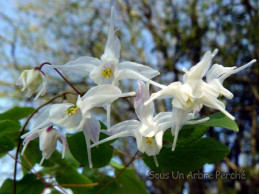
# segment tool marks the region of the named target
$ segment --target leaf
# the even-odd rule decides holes
[[[201,125],[206,126],[210,127],[208,126],[215,127],[220,127],[230,129],[236,131],[240,130],[239,129],[238,126],[234,120],[232,120],[225,115],[221,112],[217,112],[217,113],[212,114],[207,117],[211,117],[209,118],[211,119],[205,122],[200,124]]]
[[[6,154],[6,153],[14,148],[14,144],[13,143],[8,137],[4,136],[2,137],[0,137],[0,157]]]
[[[28,172],[28,168],[30,170],[36,163],[40,163],[40,162],[42,158],[42,154],[39,148],[39,140],[37,137],[37,139],[30,141],[30,142],[27,147],[23,155],[22,157],[21,155],[21,161],[23,166],[22,167],[23,172],[26,173]]]
[[[184,147],[177,147],[173,153],[171,150],[171,146],[169,145],[163,147],[160,153],[157,157],[159,163],[159,167],[156,167],[152,157],[148,157],[143,160],[153,171],[160,172],[164,171],[169,172],[171,171],[184,173],[186,174],[191,171],[195,171],[201,168],[205,163],[211,164],[215,163],[222,159],[230,153],[229,148],[223,144],[216,140],[212,138],[201,138],[193,143],[189,145],[185,145]]]
[[[0,120],[10,119],[11,120],[18,120],[22,119],[26,117],[30,114],[33,113],[34,109],[35,108],[29,107],[15,107],[5,112],[0,114]]]
[[[1,120],[0,123],[0,136],[5,135],[5,134],[19,131],[20,127],[21,129],[19,122],[10,120]]]
[[[194,142],[200,138],[208,131],[208,127],[199,125],[186,125],[185,127],[184,125],[180,131],[177,142],[178,147],[180,145],[186,145]],[[172,143],[172,142],[174,138],[172,135],[170,130],[168,130],[164,135],[164,136],[163,140]]]
[[[67,136],[67,140],[69,145],[70,151],[75,158],[79,161],[81,165],[88,165],[88,161],[86,143],[85,138],[83,132],[80,132],[75,134]],[[106,166],[110,161],[112,157],[113,153],[113,147],[110,146],[109,143],[105,143],[91,149],[93,167],[98,168]],[[101,133],[100,137],[103,139],[102,137],[106,136],[105,134]]]
[[[37,177],[36,176],[31,174],[26,174],[21,180],[17,181],[16,187],[18,195],[19,194],[38,194],[42,193],[43,189],[44,189],[44,185],[41,180],[37,179]],[[8,179],[6,180],[5,180],[0,189],[0,193],[3,194],[12,194],[13,192],[13,180],[9,179]]]
[[[206,122],[194,125],[184,125],[180,131],[177,142],[177,145],[184,145],[192,143],[203,136],[207,131],[208,131],[209,127],[221,127],[230,129],[236,131],[238,131],[238,127],[236,123],[232,120],[227,117],[222,113],[221,112],[217,112],[217,113],[207,116],[211,118]],[[169,142],[172,143],[173,139],[173,137],[169,129],[164,135],[164,140]]]
[[[82,174],[79,174],[76,169],[69,165],[63,160],[59,160],[59,167],[57,170],[56,175],[56,179],[60,185],[66,187],[66,188],[70,188],[73,192],[77,194],[82,193],[87,193],[94,187],[90,187],[76,186],[78,184],[91,184],[92,182],[89,178]],[[73,184],[74,185],[69,185],[69,184]],[[68,184],[67,185],[67,186],[64,185]]]
[[[114,181],[100,193],[111,194],[146,194],[147,192],[144,182],[137,177],[135,171],[131,168],[126,168],[122,174]],[[107,176],[106,176],[101,184],[94,189],[96,190],[92,193],[96,193],[101,189],[114,178]],[[125,167],[114,162],[109,163],[115,168],[115,175],[119,173],[119,172]]]

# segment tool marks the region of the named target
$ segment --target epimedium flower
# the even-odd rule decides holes
[[[143,153],[145,153],[149,156],[153,156],[155,161],[156,166],[158,166],[156,155],[158,155],[162,147],[163,141],[163,135],[166,130],[172,126],[172,112],[162,112],[153,117],[153,111],[154,107],[152,101],[148,104],[144,105],[144,102],[149,99],[149,84],[144,84],[143,82],[139,82],[138,92],[137,93],[134,104],[136,114],[139,120],[129,120],[121,122],[111,127],[110,131],[101,131],[112,136],[95,143],[90,147],[94,147],[98,145],[117,138],[130,136],[135,137],[138,149]],[[193,124],[207,120],[207,118],[202,120],[196,121],[188,121],[184,124]]]
[[[22,91],[28,90],[26,96],[30,97],[35,93],[37,93],[36,97],[33,99],[35,100],[39,98],[39,96],[43,96],[45,94],[46,90],[47,83],[47,79],[45,75],[40,69],[36,68],[33,68],[35,69],[25,70],[21,73],[19,80],[17,82],[18,85],[22,85]]]
[[[65,137],[56,130],[53,126],[49,126],[49,127],[42,128],[32,131],[28,132],[28,133],[23,135],[21,138],[25,138],[23,142],[24,146],[21,155],[23,155],[27,147],[30,142],[38,137],[39,137],[39,145],[40,149],[42,152],[42,159],[40,163],[41,166],[45,159],[49,159],[55,150],[57,145],[57,141],[59,141],[63,144],[62,158],[64,158],[66,150],[68,150],[68,145]]]
[[[89,75],[90,79],[98,85],[103,84],[107,84],[118,85],[118,81],[124,79],[136,79],[140,80],[147,81],[156,76],[159,75],[159,72],[147,66],[138,63],[127,61],[119,62],[120,54],[121,47],[120,42],[115,33],[114,26],[114,6],[111,9],[111,15],[108,36],[104,52],[101,56],[101,60],[93,57],[84,56],[72,61],[70,61],[63,65],[51,65],[46,67],[61,69],[62,70],[67,70],[71,72],[82,74],[83,73]],[[161,84],[151,81],[150,82],[157,86],[161,87]]]
[[[219,110],[232,120],[234,120],[234,118],[230,113],[226,111],[225,104],[218,99],[219,95],[223,95],[229,99],[233,98],[233,94],[223,87],[223,81],[228,77],[233,74],[246,68],[253,64],[256,61],[254,60],[239,68],[233,67],[224,67],[221,65],[216,64],[209,70],[211,63],[212,58],[216,55],[218,50],[214,50],[213,54],[210,51],[206,52],[202,59],[199,63],[194,66],[188,71],[184,69],[183,83],[181,82],[175,82],[166,87],[163,87],[162,90],[151,95],[151,98],[144,104],[148,104],[155,99],[162,98],[167,98],[172,97],[172,115],[173,119],[172,134],[178,135],[178,132],[185,122],[190,112],[195,112],[200,110],[203,105]],[[174,150],[176,145],[177,140],[177,136],[175,136],[173,145],[172,150]],[[206,73],[206,83],[203,79]]]
[[[76,104],[69,103],[65,103],[57,104],[52,105],[49,111],[49,120],[54,124],[66,128],[67,131],[76,130],[82,130],[84,134],[86,142],[88,153],[89,166],[92,167],[91,155],[90,146],[90,140],[95,143],[99,140],[100,129],[100,125],[98,119],[97,121],[91,112],[91,109],[95,107],[105,107],[106,109],[107,104],[110,104],[117,99],[122,97],[126,97],[135,95],[135,92],[126,93],[122,93],[118,87],[110,85],[100,85],[90,89],[83,97],[78,96]]]

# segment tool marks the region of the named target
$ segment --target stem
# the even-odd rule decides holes
[[[48,104],[52,102],[59,97],[60,97],[67,94],[72,94],[76,95],[76,94],[69,92],[64,92],[64,93],[54,96],[54,97],[37,108],[27,119],[21,130],[21,133],[20,133],[18,142],[15,156],[14,172],[13,179],[14,177],[13,186],[13,193],[16,194],[16,178],[17,170],[18,156],[22,140],[20,137],[22,136],[24,132],[26,127],[31,119],[37,112],[40,109]]]
[[[81,94],[75,87],[67,78],[62,75],[62,74],[58,69],[54,68],[55,71],[61,76],[64,81],[68,83],[73,90],[78,94],[81,95]],[[47,64],[48,65],[52,65],[52,64],[48,62],[46,62],[42,63],[39,67],[36,68],[40,70],[41,70],[42,67]]]
[[[96,194],[99,194],[112,184],[115,180],[119,178],[119,177],[131,163],[135,160],[137,155],[139,152],[138,150],[131,159],[124,167],[116,176],[115,178],[114,178],[108,183],[103,187],[96,192]]]

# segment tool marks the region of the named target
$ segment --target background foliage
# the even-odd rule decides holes
[[[162,74],[154,80],[166,84],[178,80],[182,75],[182,67],[188,68],[198,62],[203,53],[210,49],[218,48],[219,52],[213,62],[227,66],[240,66],[253,59],[258,59],[259,27],[258,0],[214,0],[210,1],[194,0],[190,1],[172,0],[161,1],[157,0],[133,0],[103,1],[99,0],[77,1],[72,0],[20,1],[0,1],[1,8],[0,15],[0,61],[0,108],[3,114],[0,114],[0,157],[1,167],[0,171],[1,193],[12,193],[12,170],[14,150],[17,145],[20,129],[25,119],[37,106],[61,92],[72,90],[53,72],[48,72],[48,94],[37,102],[33,102],[31,98],[26,98],[15,84],[22,70],[32,68],[46,61],[56,64],[62,64],[83,55],[98,57],[102,54],[107,37],[110,6],[115,4],[117,20],[115,24],[119,28],[118,35],[122,44],[121,59],[133,61],[149,65],[159,70]],[[136,151],[134,140],[130,138],[112,143],[119,149],[114,151],[108,143],[93,149],[93,157],[94,169],[88,169],[84,141],[80,132],[67,137],[70,147],[65,159],[61,161],[60,154],[57,150],[49,161],[45,161],[42,168],[36,165],[42,157],[38,147],[38,139],[31,143],[24,157],[18,159],[23,166],[19,166],[17,189],[19,193],[63,192],[71,190],[75,193],[94,193],[103,189],[102,193],[206,193],[257,193],[259,184],[258,172],[259,160],[259,119],[259,102],[258,87],[259,71],[257,63],[252,68],[229,78],[224,84],[235,94],[232,101],[226,100],[227,110],[235,116],[238,128],[219,113],[215,114],[209,122],[191,129],[187,125],[180,133],[180,137],[175,153],[170,153],[167,144],[172,141],[168,134],[164,135],[165,145],[159,157],[160,168],[156,170],[153,160],[138,153],[137,158],[111,185],[105,187],[128,163]],[[149,169],[163,173],[171,171],[180,171],[185,172],[194,171],[214,173],[219,170],[231,173],[246,170],[246,179],[176,179],[148,179]],[[136,117],[130,102],[120,100],[112,105],[112,123]],[[82,92],[95,85],[85,77],[66,75]],[[156,111],[170,111],[171,100],[156,101]],[[121,88],[126,92],[135,89],[135,82],[122,82]],[[55,101],[76,101],[74,96],[67,95]],[[104,122],[104,110],[96,109],[97,116]],[[213,114],[214,110],[206,108],[202,112],[202,116]],[[208,151],[207,145],[215,150]]]

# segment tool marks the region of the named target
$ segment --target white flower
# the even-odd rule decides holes
[[[111,132],[103,131],[111,136],[96,143],[90,147],[94,147],[98,145],[119,137],[131,136],[136,138],[137,147],[141,152],[145,153],[149,156],[153,156],[157,167],[158,163],[156,159],[156,155],[158,155],[162,147],[163,135],[166,130],[172,126],[172,112],[162,112],[153,117],[153,103],[150,103],[144,106],[144,102],[149,99],[149,84],[145,85],[143,82],[139,82],[139,87],[137,95],[135,101],[134,105],[135,107],[135,111],[140,121],[134,120],[130,120],[124,121],[111,127]]]
[[[52,154],[55,150],[56,149],[57,141],[58,139],[63,145],[62,159],[63,157],[64,159],[65,152],[68,148],[67,142],[65,137],[59,133],[56,129],[52,128],[54,127],[52,126],[48,127],[35,130],[23,135],[21,138],[25,138],[23,143],[24,145],[23,149],[21,154],[23,155],[30,141],[35,139],[35,138],[39,137],[39,145],[40,149],[42,152],[42,159],[40,163],[40,165],[42,164],[45,159],[49,159]]]
[[[115,34],[114,25],[114,6],[111,9],[111,15],[110,24],[107,42],[105,48],[104,54],[101,56],[101,60],[91,57],[85,56],[69,62],[63,65],[51,65],[46,67],[61,69],[81,74],[89,74],[90,78],[97,84],[108,84],[117,85],[119,80],[126,79],[137,79],[147,81],[156,76],[159,75],[159,72],[147,66],[133,62],[127,61],[119,63],[121,45],[119,40]],[[155,85],[161,87],[162,85],[152,81],[149,81]]]
[[[92,116],[91,109],[95,107],[105,107],[110,104],[117,99],[121,97],[126,97],[135,95],[135,92],[126,93],[122,93],[118,87],[110,85],[100,85],[90,89],[83,97],[79,96],[76,104],[69,103],[65,103],[57,104],[52,105],[49,111],[49,120],[54,124],[66,128],[67,131],[76,130],[82,130],[85,136],[88,152],[89,166],[92,167],[90,145],[90,139],[95,143],[99,140],[100,126],[99,122]]]
[[[37,69],[25,70],[23,71],[17,83],[18,85],[22,85],[22,91],[26,90],[27,88],[27,96],[29,97],[33,95],[34,93],[38,92],[34,100],[38,99],[39,96],[43,96],[44,95],[46,91],[47,81],[46,77],[42,71],[36,68]]]
[[[183,77],[183,83],[181,82],[175,82],[171,84],[168,86],[163,87],[161,91],[158,92],[151,95],[151,98],[144,104],[148,104],[155,99],[160,98],[165,98],[174,97],[172,103],[173,106],[187,111],[192,112],[202,106],[199,103],[195,101],[196,99],[201,97],[202,95],[202,91],[197,90],[199,84],[203,81],[202,79],[205,74],[208,70],[211,63],[212,58],[216,55],[217,51],[216,49],[212,54],[210,51],[206,52],[202,59],[199,63],[194,66],[188,71],[184,68],[183,70],[185,73]]]

